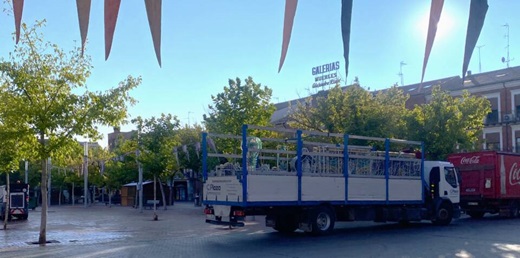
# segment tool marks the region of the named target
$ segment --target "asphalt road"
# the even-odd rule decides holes
[[[520,257],[520,219],[502,219],[495,216],[488,216],[481,220],[474,220],[464,217],[445,227],[434,226],[430,223],[413,223],[407,226],[390,223],[386,224],[374,223],[337,223],[335,231],[330,236],[314,237],[298,231],[289,235],[281,235],[269,228],[264,227],[264,218],[259,216],[248,220],[245,227],[232,229],[205,224],[201,207],[195,207],[190,203],[177,203],[165,210],[157,210],[159,221],[153,221],[153,211],[146,210],[142,213],[132,208],[116,206],[111,208],[100,205],[86,208],[79,206],[50,207],[47,231],[47,240],[54,242],[43,246],[30,243],[38,240],[40,218],[41,214],[38,210],[31,212],[28,221],[14,221],[9,224],[7,231],[0,230],[0,257],[198,257],[241,257],[401,257]]]

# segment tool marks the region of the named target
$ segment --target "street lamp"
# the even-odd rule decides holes
[[[28,160],[25,160],[25,182],[24,180],[25,184],[28,184]]]
[[[139,199],[139,209],[142,214],[143,211],[143,172],[141,164],[138,159],[139,159],[140,152],[138,149],[136,152],[137,159],[136,159],[138,167],[138,181]]]
[[[83,199],[85,209],[88,205],[87,206],[88,187],[88,141],[86,141],[84,145],[84,197]]]

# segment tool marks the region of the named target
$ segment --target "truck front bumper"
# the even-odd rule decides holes
[[[461,209],[460,205],[456,204],[458,205],[454,205],[453,210],[453,218],[460,218],[462,211],[461,213]]]

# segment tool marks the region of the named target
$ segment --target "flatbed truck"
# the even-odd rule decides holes
[[[244,226],[245,216],[265,215],[265,225],[283,233],[292,232],[298,229],[317,235],[327,234],[332,231],[337,221],[368,221],[383,222],[392,221],[404,223],[414,221],[429,220],[438,225],[449,225],[454,218],[460,217],[459,196],[459,181],[456,170],[451,163],[444,161],[425,161],[422,156],[417,159],[416,154],[390,150],[392,147],[415,146],[424,153],[424,146],[422,142],[300,130],[244,125],[240,136],[226,135],[204,132],[202,137],[203,181],[203,199],[207,223],[235,227]],[[241,145],[241,154],[209,153],[208,142],[215,149],[216,138]],[[227,163],[217,165],[210,169],[208,165],[227,158]],[[277,137],[256,137],[256,135],[277,135]],[[295,168],[291,169],[291,160]]]

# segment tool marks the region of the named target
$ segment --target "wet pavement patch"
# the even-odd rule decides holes
[[[59,241],[55,240],[47,240],[46,243],[47,244],[60,243]],[[34,245],[39,245],[39,242],[37,241],[33,242],[27,242],[27,244]]]

